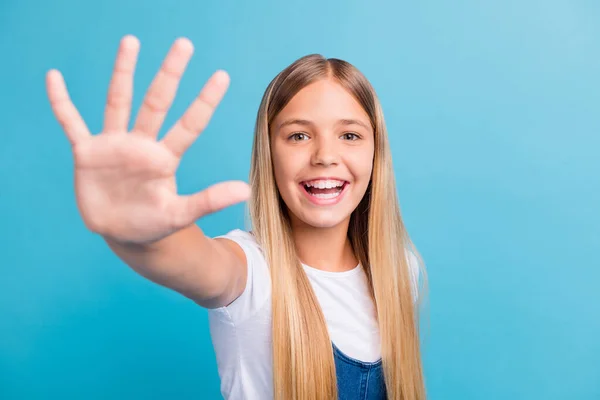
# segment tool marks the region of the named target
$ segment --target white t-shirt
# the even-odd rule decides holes
[[[228,306],[208,310],[211,337],[215,351],[219,375],[221,380],[221,393],[226,400],[264,400],[273,398],[271,322],[271,283],[268,265],[261,249],[251,233],[236,229],[222,236],[238,243],[244,251],[247,261],[247,282],[243,293]],[[364,269],[360,264],[352,270],[341,272],[328,272],[303,265],[324,314],[330,338],[340,350],[350,357],[367,362],[377,361],[381,357],[379,328],[377,324],[375,307],[370,297],[367,279]],[[418,277],[418,266],[414,257],[408,261],[413,273],[415,288]]]

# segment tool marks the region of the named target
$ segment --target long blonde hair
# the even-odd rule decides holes
[[[250,178],[252,192],[249,204],[252,230],[262,248],[270,268],[272,281],[272,322],[274,398],[278,400],[337,400],[337,387],[332,345],[321,308],[296,253],[286,206],[280,196],[275,182],[270,143],[270,124],[296,93],[311,83],[321,79],[333,79],[354,96],[368,114],[374,130],[375,150],[372,177],[364,198],[351,216],[348,235],[356,255],[366,272],[377,314],[381,339],[382,362],[388,398],[395,400],[421,400],[426,398],[420,351],[418,309],[414,302],[414,279],[408,263],[409,251],[421,259],[407,233],[400,213],[388,139],[382,110],[374,90],[362,73],[345,61],[314,54],[298,59],[275,77],[268,86],[262,99],[257,117],[252,154]],[[419,276],[426,277],[423,269]]]

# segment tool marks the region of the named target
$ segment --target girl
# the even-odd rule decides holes
[[[139,41],[130,35],[121,41],[108,94],[103,133],[92,136],[70,99],[60,72],[51,69],[47,76],[47,89],[52,108],[72,145],[75,163],[75,185],[78,208],[88,229],[101,235],[116,254],[142,276],[181,293],[208,310],[212,340],[216,354],[223,396],[227,399],[425,399],[425,393],[419,346],[417,309],[415,305],[420,258],[403,225],[398,204],[389,145],[382,112],[374,90],[364,76],[348,62],[311,55],[299,59],[275,77],[266,89],[257,115],[249,185],[235,181],[219,183],[191,196],[177,196],[175,173],[183,153],[203,130],[230,83],[226,73],[217,70],[188,109],[160,141],[156,138],[194,48],[188,39],[176,40],[148,91],[131,132],[127,134]],[[218,238],[207,238],[195,223],[198,218],[244,200],[249,200],[252,231],[234,230]]]

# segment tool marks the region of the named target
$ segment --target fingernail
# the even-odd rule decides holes
[[[215,81],[219,84],[223,84],[224,85],[229,83],[229,77],[228,73],[224,70],[217,70],[215,73],[215,78],[214,76]]]

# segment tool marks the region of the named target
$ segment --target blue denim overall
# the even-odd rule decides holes
[[[386,390],[384,381],[382,363],[381,359],[374,362],[363,362],[345,355],[332,341],[338,388],[338,400],[387,400]]]

